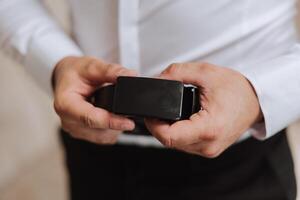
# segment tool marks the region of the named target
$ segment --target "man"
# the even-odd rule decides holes
[[[221,1],[189,0],[185,1],[157,0],[153,1],[139,0],[123,1],[119,0],[85,1],[75,0],[69,1],[72,14],[73,40],[59,29],[38,0],[1,0],[0,5],[0,37],[1,45],[5,50],[21,60],[32,74],[46,88],[50,89],[50,79],[52,75],[54,94],[54,107],[61,119],[63,129],[72,135],[62,133],[70,175],[72,199],[256,199],[296,199],[296,187],[292,161],[284,129],[291,123],[300,117],[300,48],[297,42],[294,24],[295,4],[294,0],[260,0]],[[145,123],[153,136],[141,136],[122,134],[122,131],[134,129],[134,122],[126,118],[95,107],[86,101],[96,88],[107,83],[115,83],[117,76],[146,76],[177,80],[200,87],[201,91],[200,99],[203,109],[188,119],[171,124],[154,119],[145,119]]]

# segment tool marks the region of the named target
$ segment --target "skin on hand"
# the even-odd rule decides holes
[[[176,122],[172,124],[153,119],[146,119],[145,122],[147,127],[154,136],[163,144],[168,147],[199,155],[210,158],[216,157],[219,155],[232,144],[250,127],[255,123],[263,119],[256,94],[252,86],[246,78],[238,72],[228,68],[219,67],[206,63],[185,63],[183,64],[173,64],[161,73],[160,78],[177,80],[187,84],[192,84],[201,88],[200,101],[203,109],[192,115],[189,119]]]
[[[76,138],[82,139],[99,144],[114,144],[117,140],[118,136],[122,131],[134,129],[134,122],[124,117],[113,114],[103,109],[95,107],[86,100],[97,88],[106,83],[114,83],[118,76],[135,76],[135,71],[129,70],[117,64],[109,64],[95,58],[89,57],[71,57],[71,56],[63,59],[56,65],[53,76],[54,76],[54,107],[61,120],[62,128]]]

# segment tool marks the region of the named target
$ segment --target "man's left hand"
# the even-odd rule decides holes
[[[232,144],[250,127],[255,123],[262,120],[262,116],[258,100],[255,92],[252,86],[246,78],[238,72],[228,68],[220,67],[205,63],[186,63],[182,64],[173,64],[161,73],[160,78],[176,80],[181,81],[186,84],[191,84],[200,88],[200,98],[202,110],[192,115],[189,119],[176,122],[172,124],[154,119],[145,119],[146,125],[152,134],[163,144],[168,147],[211,158],[215,157],[219,155]]]

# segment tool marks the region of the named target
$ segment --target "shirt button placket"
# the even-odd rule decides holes
[[[119,20],[118,25],[119,31],[118,29],[119,35],[119,47],[120,63],[125,67],[136,70],[139,73],[140,62],[139,49],[138,25],[139,11],[139,0],[133,0],[127,1],[123,0],[119,0],[119,14],[118,18]]]

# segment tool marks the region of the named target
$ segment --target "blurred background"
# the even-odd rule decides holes
[[[59,121],[52,108],[52,98],[41,90],[26,72],[24,68],[4,55],[0,53],[0,89],[1,93],[0,108],[0,200],[68,200],[68,179],[64,165],[64,156],[57,132],[59,125]],[[68,9],[66,2],[62,0],[48,0],[46,3],[51,13],[56,17],[58,21],[67,32],[70,28]],[[297,180],[300,180],[300,121],[289,127],[288,132],[296,167]],[[297,16],[297,24],[300,28],[300,21]]]

